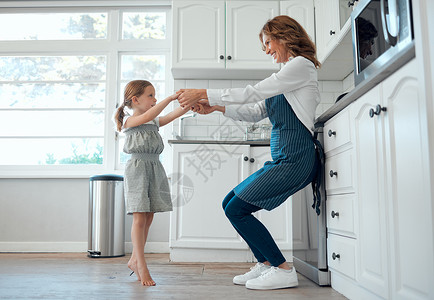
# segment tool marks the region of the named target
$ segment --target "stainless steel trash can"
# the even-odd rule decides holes
[[[90,178],[89,208],[88,239],[88,257],[116,257],[125,255],[125,205],[124,200],[123,177],[118,175],[95,175]]]

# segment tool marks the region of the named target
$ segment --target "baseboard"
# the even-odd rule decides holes
[[[147,242],[145,246],[144,252],[147,253],[170,253],[169,242]],[[125,245],[125,252],[127,253],[131,253],[133,248],[132,243],[133,242],[126,242]]]
[[[88,244],[87,242],[0,242],[0,252],[87,252]]]
[[[37,252],[87,252],[88,248],[88,242],[0,242],[0,252],[30,252],[28,253]],[[169,253],[169,242],[147,242],[145,248],[145,253]],[[125,253],[132,253],[132,242],[125,242]]]

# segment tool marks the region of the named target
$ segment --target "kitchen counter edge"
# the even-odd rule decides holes
[[[415,57],[415,50],[414,41],[404,50],[402,55],[401,55],[389,65],[383,69],[373,74],[371,79],[363,82],[358,85],[351,91],[316,119],[315,124],[315,128],[323,127],[325,122],[326,122],[331,118],[360,97],[381,82],[386,78],[411,60]]]
[[[168,140],[169,145],[170,144],[203,144],[234,145],[240,145],[259,146],[270,146],[270,140],[236,140],[232,141],[224,140]]]

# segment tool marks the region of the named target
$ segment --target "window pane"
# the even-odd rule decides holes
[[[103,164],[103,138],[87,138],[75,139],[63,138],[61,139],[0,139],[0,147],[2,155],[0,155],[0,165],[54,165],[77,164]]]
[[[106,56],[30,56],[26,57],[22,56],[5,56],[0,58],[0,81],[57,81],[76,80],[85,81],[105,80],[106,74]]]
[[[0,19],[0,28],[8,30],[0,30],[0,40],[72,40],[95,39],[107,39],[107,13],[29,13],[7,14],[1,14]]]
[[[131,81],[129,80],[140,79],[148,80],[152,82],[152,80],[165,80],[165,55],[122,55],[121,60],[121,79]]]
[[[0,128],[7,129],[1,131],[1,136],[6,136],[10,137],[15,136],[104,136],[104,111],[98,111],[0,111]]]
[[[166,12],[137,12],[128,12],[123,13],[122,36],[123,39],[166,39]]]
[[[125,164],[131,156],[131,154],[126,154],[128,153],[123,152],[123,149],[125,141],[125,137],[120,135],[119,136],[118,143],[119,159],[119,163],[121,164]]]
[[[16,83],[4,84],[0,83],[0,108],[104,108],[105,90],[105,84],[63,83]]]

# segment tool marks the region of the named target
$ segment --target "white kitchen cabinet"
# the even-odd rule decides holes
[[[421,84],[419,78],[420,74],[415,59],[387,78],[382,84],[382,102],[387,111],[383,116],[383,121],[385,132],[385,148],[386,182],[385,197],[387,201],[387,226],[389,234],[388,242],[390,246],[388,255],[389,263],[390,299],[433,299],[434,293],[432,286],[433,273],[433,252],[434,238],[432,212],[426,208],[432,207],[432,198],[430,197],[429,160],[432,155],[428,150],[428,139],[425,102],[420,89]]]
[[[173,43],[172,72],[175,78],[196,78],[200,76],[207,78],[228,78],[235,76],[255,77],[256,76],[261,79],[279,69],[280,65],[272,63],[272,58],[264,54],[258,36],[260,30],[267,20],[277,15],[279,10],[279,1],[173,1]],[[263,72],[255,73],[254,70]]]
[[[315,6],[316,32],[316,38],[317,56],[320,62],[323,63],[334,49],[338,46],[339,43],[348,32],[350,28],[349,18],[353,7],[348,7],[348,0],[315,0],[314,4]]]
[[[360,228],[359,239],[359,281],[363,287],[386,299],[429,299],[431,263],[427,263],[426,258],[432,257],[433,245],[432,214],[425,208],[430,206],[428,173],[427,164],[429,154],[424,144],[428,137],[422,128],[426,127],[419,89],[416,60],[413,60],[392,75],[357,101],[354,105],[358,169],[359,207],[359,224]]]
[[[337,33],[339,33],[339,19],[338,4],[338,0],[315,0],[315,7],[316,29],[316,37],[317,57],[321,62],[325,60],[326,54],[330,52],[334,48],[337,43],[336,41]]]
[[[248,145],[192,144],[173,144],[174,162],[172,180],[172,196],[174,203],[174,209],[171,214],[170,237],[170,256],[172,261],[254,261],[254,257],[246,244],[234,229],[225,215],[221,205],[225,196],[239,183],[262,166],[264,162],[271,159],[269,147],[252,147]],[[291,203],[290,199],[283,204],[270,212],[266,211],[257,212],[256,216],[263,222],[275,239],[288,261],[292,261],[292,232]]]
[[[337,274],[346,276],[354,281],[355,278],[356,237],[357,238],[354,219],[354,208],[357,202],[355,192],[355,165],[353,147],[350,128],[350,113],[348,107],[325,123],[324,127],[325,177],[327,228],[328,233],[327,242],[327,250],[328,265],[332,273],[332,281]]]
[[[280,1],[280,15],[287,15],[293,18],[302,25],[310,37],[313,42],[315,42],[315,21],[314,4],[314,0],[290,0],[286,1]]]
[[[174,1],[172,6],[173,14],[173,49],[172,68],[179,68],[185,67],[194,68],[202,68],[206,69],[215,68],[225,68],[225,59],[220,59],[220,55],[225,56],[225,1]]]
[[[432,201],[430,194],[430,180],[428,136],[425,100],[421,97],[420,80],[417,68],[417,60],[413,59],[349,106],[351,135],[350,139],[353,144],[355,167],[354,193],[355,201],[353,207],[347,201],[354,196],[348,194],[327,196],[328,227],[329,233],[329,265],[332,272],[332,287],[349,298],[370,299],[432,299],[433,257],[434,236],[432,218]],[[338,219],[330,219],[330,211],[339,211]],[[341,220],[342,213],[354,215],[353,222],[348,218]],[[344,119],[339,112],[327,125],[333,120]],[[344,236],[355,237],[353,244]],[[350,259],[345,263],[341,263],[346,255]],[[333,259],[333,253],[339,254],[339,259]],[[355,263],[350,262],[353,258],[353,250]],[[348,252],[344,256],[341,252]],[[353,270],[348,266],[355,266]]]
[[[370,118],[370,111],[380,104],[380,86],[376,86],[351,105],[353,124],[355,131],[355,147],[357,166],[358,209],[359,221],[358,247],[359,251],[358,262],[358,277],[360,285],[383,298],[388,298],[388,271],[387,262],[388,250],[386,222],[385,179],[383,141],[383,128],[381,123],[384,113],[374,118]]]

